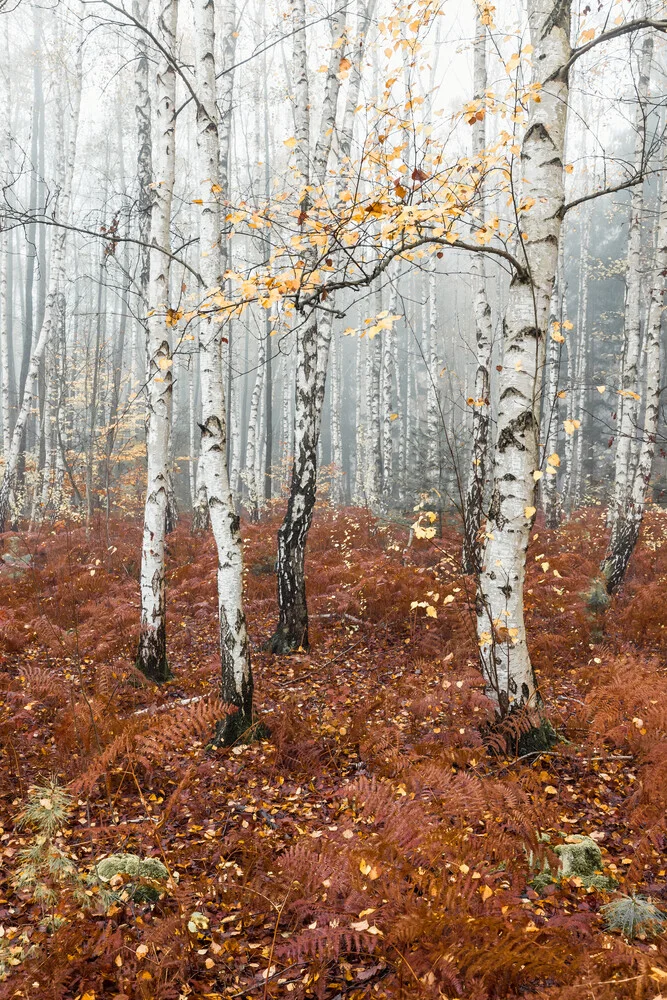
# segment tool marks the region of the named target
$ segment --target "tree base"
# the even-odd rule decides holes
[[[174,677],[169,667],[166,655],[166,636],[164,624],[159,629],[142,632],[140,639],[135,665],[140,672],[150,680],[157,684],[162,684]]]
[[[252,718],[248,713],[237,711],[227,716],[217,724],[213,738],[206,749],[215,750],[222,746],[227,747],[242,744],[249,744],[270,737],[270,730],[265,724]]]
[[[307,632],[302,634],[300,639],[295,638],[294,633],[285,629],[279,627],[263,647],[267,651],[271,652],[275,655],[291,655],[301,651],[306,651],[308,648]]]

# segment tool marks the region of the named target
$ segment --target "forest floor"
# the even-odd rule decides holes
[[[131,662],[137,638],[140,525],[118,521],[91,529],[64,523],[37,534],[0,537],[6,567],[0,574],[0,997],[101,998],[421,998],[602,1000],[667,996],[666,934],[629,939],[606,930],[601,907],[621,894],[641,893],[667,909],[667,513],[650,511],[622,593],[605,609],[591,610],[586,599],[604,549],[604,511],[590,507],[555,533],[537,525],[529,552],[526,588],[529,643],[551,722],[564,740],[538,758],[518,760],[482,736],[490,711],[477,668],[471,580],[458,574],[460,542],[454,529],[406,548],[407,531],[355,510],[321,507],[307,549],[311,651],[283,659],[261,651],[276,621],[274,558],[279,509],[258,525],[243,525],[257,714],[271,735],[249,745],[211,749],[218,671],[214,550],[210,538],[193,538],[183,523],[169,539],[168,610],[171,680],[159,691],[139,678]],[[170,874],[156,902],[136,902],[121,884],[111,903],[91,874],[100,858],[121,852],[160,858]],[[579,877],[558,878],[540,894],[528,885],[545,860],[558,871],[553,848],[575,834],[592,835],[602,850],[604,872],[618,880],[619,892],[587,888]],[[47,782],[54,779],[72,795],[65,824],[52,839],[17,821],[31,785],[42,785],[41,810],[53,809]],[[46,845],[76,862],[68,869],[30,869],[21,889],[12,880]],[[56,902],[39,902],[40,883],[56,889]]]

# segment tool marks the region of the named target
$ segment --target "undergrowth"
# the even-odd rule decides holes
[[[1,820],[0,995],[54,998],[300,997],[578,1000],[581,996],[654,998],[667,981],[667,949],[658,916],[643,938],[621,930],[618,906],[665,908],[667,829],[667,640],[660,613],[667,597],[663,515],[651,512],[625,588],[604,608],[591,606],[591,587],[605,537],[601,511],[583,512],[556,533],[537,527],[529,552],[526,601],[530,647],[551,721],[563,741],[536,758],[517,760],[486,735],[492,714],[477,667],[472,581],[458,573],[459,541],[452,527],[440,538],[408,544],[403,525],[379,524],[367,512],[322,507],[309,540],[310,654],[278,659],[261,650],[275,624],[275,533],[280,511],[258,525],[244,525],[247,588],[258,717],[271,737],[230,749],[212,748],[210,737],[225,708],[217,696],[215,552],[210,538],[193,538],[183,524],[170,536],[168,578],[170,660],[175,677],[158,691],[136,672],[138,525],[119,522],[90,531],[62,524],[53,533],[19,537],[33,564],[21,577],[0,577]],[[602,875],[591,883],[559,874],[559,848],[584,834],[601,847]],[[536,871],[557,873],[539,893],[531,886]],[[144,860],[161,876],[141,880]]]

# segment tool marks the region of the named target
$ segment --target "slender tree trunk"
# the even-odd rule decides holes
[[[230,744],[243,737],[252,725],[252,707],[253,685],[243,603],[243,561],[239,519],[235,511],[229,483],[227,459],[222,325],[207,320],[200,331],[202,406],[201,470],[205,483],[208,509],[218,557],[217,575],[222,698],[237,710],[219,723],[217,737],[223,743]],[[202,205],[200,219],[200,253],[199,268],[206,290],[213,291],[221,286],[224,261],[220,248],[220,226],[217,196],[219,187],[223,201],[228,195],[228,175],[222,172],[216,109],[215,33],[213,0],[195,0],[196,71],[199,96],[197,111],[197,144],[199,173],[202,178]]]
[[[395,347],[396,333],[393,324],[383,332],[382,351],[382,490],[385,504],[390,505],[394,492],[393,431],[393,424],[396,414],[394,410]],[[393,283],[390,290],[389,305],[389,315],[395,315],[397,306],[397,287]]]
[[[257,455],[259,450],[260,399],[262,393],[265,374],[266,342],[261,336],[258,341],[255,380],[250,403],[250,408],[245,466],[245,476],[248,493],[248,510],[252,521],[256,522],[259,518],[259,507],[258,484],[256,476]]]
[[[339,337],[333,334],[331,344],[331,423],[331,459],[333,468],[331,494],[332,502],[337,505],[342,505],[344,498],[343,473],[343,456],[341,426],[341,343]]]
[[[631,556],[637,541],[643,517],[651,473],[659,418],[661,378],[661,324],[664,307],[665,277],[667,270],[667,185],[663,174],[655,259],[653,270],[645,342],[646,383],[645,388],[645,411],[637,467],[632,484],[630,499],[617,510],[606,554],[601,566],[602,573],[609,593],[613,593],[622,583]]]
[[[296,341],[296,380],[294,434],[294,456],[288,505],[284,520],[278,533],[278,587],[279,623],[270,644],[272,652],[284,654],[308,646],[308,623],[305,578],[305,547],[315,502],[317,469],[317,454],[331,327],[320,318],[319,326],[314,315],[303,319]],[[325,99],[321,127],[311,170],[310,153],[311,140],[309,83],[308,76],[305,0],[293,0],[293,24],[297,30],[294,36],[295,154],[299,185],[305,190],[311,182],[324,183],[332,141],[341,76],[340,71],[341,47],[335,44],[344,31],[345,17],[344,9],[338,13],[332,27],[333,42],[325,87]],[[300,208],[304,217],[310,203],[310,193],[305,193]]]
[[[559,427],[559,380],[562,346],[564,339],[561,331],[565,314],[565,301],[566,297],[564,259],[564,235],[560,238],[557,271],[551,299],[547,336],[545,385],[546,403],[543,419],[546,461],[541,482],[541,496],[547,527],[551,529],[557,528],[561,519],[561,500],[558,488],[558,464],[547,459],[557,454]]]
[[[583,461],[583,444],[585,436],[585,400],[587,388],[587,363],[591,341],[588,324],[588,312],[590,241],[590,206],[584,206],[581,235],[580,276],[577,328],[578,336],[578,348],[572,406],[574,419],[579,423],[574,439],[569,506],[570,512],[576,511],[581,501],[582,495]]]
[[[165,541],[170,482],[170,417],[173,386],[172,360],[169,327],[170,258],[156,247],[169,248],[171,212],[175,165],[175,68],[166,58],[160,57],[156,77],[156,109],[157,135],[153,156],[155,202],[152,213],[149,290],[148,295],[147,347],[148,367],[147,392],[147,483],[144,516],[141,575],[141,631],[136,665],[146,676],[159,683],[169,679],[166,645]],[[176,38],[178,0],[162,0],[158,18],[158,30],[167,49],[173,52]]]
[[[490,460],[490,429],[491,419],[490,374],[493,330],[490,304],[487,295],[484,255],[473,254],[471,264],[473,284],[476,350],[476,369],[472,407],[472,435],[471,466],[469,470],[464,510],[463,572],[480,574],[483,543],[481,531],[484,514],[484,504],[489,484]],[[486,49],[486,28],[482,21],[479,8],[477,8],[474,50],[474,100],[483,103],[487,86]],[[473,158],[482,158],[486,145],[485,107],[480,106],[473,128]],[[486,221],[484,182],[482,178],[479,193],[479,224],[482,228]]]
[[[531,103],[521,147],[521,206],[519,228],[530,269],[513,274],[503,328],[505,360],[500,374],[498,423],[494,454],[494,485],[477,599],[478,634],[482,671],[499,720],[523,708],[533,729],[522,735],[520,746],[527,749],[550,741],[526,641],[523,600],[526,553],[535,511],[535,471],[539,468],[538,439],[540,422],[538,374],[542,371],[549,306],[556,271],[564,195],[563,164],[568,87],[567,72],[563,69],[570,56],[570,0],[527,1],[533,54],[533,82],[540,87],[541,102]]]
[[[609,516],[612,528],[617,517],[625,518],[626,509],[631,502],[632,486],[631,461],[633,442],[638,431],[640,403],[638,372],[641,336],[641,236],[644,201],[643,183],[632,188],[627,254],[624,321],[624,338],[617,423],[614,494]],[[635,120],[636,137],[634,156],[635,169],[640,170],[643,164],[645,144],[644,125],[645,103],[648,93],[653,47],[653,35],[648,31],[644,37],[639,57],[638,102]],[[608,590],[612,592],[621,580],[607,581]],[[610,555],[616,544],[610,543]]]
[[[34,387],[38,378],[41,362],[57,323],[57,300],[58,290],[64,274],[67,230],[63,228],[56,228],[51,241],[51,263],[49,281],[49,290],[46,300],[44,314],[37,342],[33,348],[26,376],[22,398],[5,463],[0,492],[0,530],[4,530],[22,447],[23,437],[33,398]],[[58,145],[57,170],[59,193],[56,210],[58,221],[66,223],[69,218],[80,109],[82,74],[82,47],[80,38],[77,48],[76,64],[69,90],[69,115],[66,142],[65,137],[65,119],[62,94],[56,105]]]

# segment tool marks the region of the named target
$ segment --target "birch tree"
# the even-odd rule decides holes
[[[542,371],[549,305],[555,276],[564,200],[564,177],[563,162],[568,91],[568,62],[570,58],[570,2],[528,0],[528,13],[533,54],[533,82],[539,86],[540,102],[531,102],[520,154],[521,178],[519,225],[528,267],[513,274],[503,326],[504,362],[499,381],[499,408],[493,470],[493,486],[477,598],[477,622],[481,661],[489,695],[501,719],[523,708],[530,721],[533,744],[549,743],[549,732],[541,716],[541,702],[527,647],[523,600],[526,550],[535,512],[535,471],[539,469],[538,436],[540,423],[537,373]],[[523,745],[530,749],[530,740],[524,734]]]
[[[206,318],[199,331],[202,408],[201,468],[210,522],[216,545],[219,635],[222,676],[221,693],[223,700],[237,710],[219,723],[217,739],[224,743],[233,743],[247,732],[252,723],[253,684],[243,602],[243,561],[239,519],[236,513],[230,488],[227,461],[225,386],[222,325]],[[199,269],[206,292],[210,295],[219,290],[224,270],[218,199],[228,197],[229,181],[220,152],[216,110],[215,15],[214,0],[196,0],[194,7],[196,46],[196,70],[198,89],[197,116],[197,146],[201,196]],[[232,0],[226,0],[227,13],[234,8]]]
[[[69,221],[80,112],[82,81],[82,38],[80,34],[74,49],[74,67],[69,71],[63,66],[65,86],[59,90],[56,106],[58,143],[56,172],[58,193],[56,208],[56,222],[60,224],[55,230],[51,242],[51,258],[49,284],[39,335],[32,351],[25,381],[23,396],[6,455],[2,482],[0,486],[0,530],[4,530],[22,446],[23,437],[33,400],[41,363],[57,325],[57,308],[58,296],[65,270],[67,234],[67,225]],[[67,114],[65,110],[65,94],[67,98]]]
[[[155,88],[156,139],[153,151],[154,189],[149,267],[147,338],[147,410],[146,421],[147,483],[145,504],[140,585],[141,591],[141,630],[136,664],[145,675],[158,683],[169,679],[166,643],[165,545],[170,486],[170,444],[173,383],[171,343],[169,327],[173,322],[169,308],[171,258],[167,251],[170,245],[171,208],[175,175],[175,108],[176,70],[172,59],[160,53],[157,57]],[[168,53],[174,52],[178,17],[178,0],[162,0],[158,15],[158,30]]]
[[[636,545],[643,517],[654,456],[660,405],[661,375],[661,333],[667,265],[667,185],[662,175],[655,255],[651,272],[650,297],[644,344],[646,379],[644,389],[644,417],[639,429],[640,441],[637,467],[632,480],[630,496],[615,512],[615,519],[605,558],[601,568],[609,593],[613,593],[623,581],[630,557]],[[667,164],[663,151],[663,171]]]

